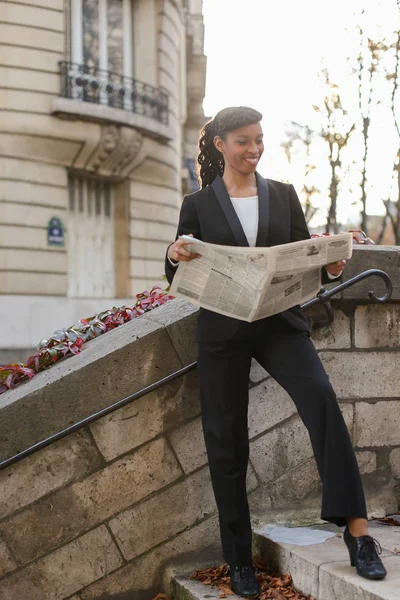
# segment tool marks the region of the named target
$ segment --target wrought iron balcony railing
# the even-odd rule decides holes
[[[61,82],[61,96],[67,98],[74,99],[121,109],[152,118],[163,124],[168,125],[168,95],[152,86],[129,77],[86,65],[81,65],[61,60],[60,64]]]

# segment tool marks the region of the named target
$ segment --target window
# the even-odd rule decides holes
[[[113,72],[128,77],[133,77],[133,63],[132,50],[133,46],[132,31],[132,0],[71,0],[71,61],[76,64]]]
[[[69,179],[68,251],[68,295],[74,297],[88,297],[111,298],[115,297],[114,218],[114,209],[113,186],[107,181],[92,179],[71,175]]]

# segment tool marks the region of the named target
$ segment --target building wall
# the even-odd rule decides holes
[[[59,0],[0,1],[0,158],[0,331],[0,363],[7,361],[7,353],[13,351],[13,358],[23,358],[38,341],[60,328],[114,304],[133,303],[135,294],[156,285],[163,285],[163,262],[166,245],[174,238],[182,195],[183,143],[186,119],[186,13],[179,0],[134,0],[134,77],[167,92],[169,100],[169,127],[137,118],[126,111],[114,111],[110,122],[110,108],[71,99],[61,106],[59,61],[69,59],[69,1]],[[116,182],[115,233],[116,289],[109,299],[68,296],[68,171]],[[47,222],[56,215],[66,227],[66,247],[47,246]],[[20,307],[19,320],[11,324],[8,315],[14,313],[16,305]]]

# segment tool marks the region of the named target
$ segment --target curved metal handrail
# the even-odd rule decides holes
[[[369,269],[340,284],[329,290],[326,290],[323,286],[315,298],[301,305],[303,309],[307,308],[316,304],[322,303],[324,306],[328,315],[329,323],[333,323],[334,315],[330,302],[331,298],[344,290],[369,277],[376,276],[384,280],[386,287],[383,296],[377,296],[372,290],[368,291],[369,298],[375,302],[380,303],[384,303],[388,301],[392,295],[393,287],[392,281],[387,273],[379,269]]]
[[[194,361],[179,370],[104,408],[74,424],[58,432],[22,451],[0,462],[0,470],[12,465],[13,464],[45,447],[90,424],[141,397],[151,392],[165,384],[185,374],[194,369],[197,365],[197,361]],[[331,297],[364,279],[375,275],[382,278],[386,284],[386,290],[383,296],[377,297],[373,291],[369,291],[368,294],[371,299],[379,303],[387,302],[390,298],[392,293],[392,282],[389,276],[384,271],[377,269],[370,269],[337,286],[331,290],[327,290],[322,287],[318,295],[313,299],[301,305],[303,309],[318,303],[322,303],[325,307],[331,323],[334,316],[332,307],[330,303]]]

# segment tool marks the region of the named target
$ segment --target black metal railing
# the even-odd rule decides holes
[[[66,98],[75,99],[90,103],[99,104],[121,109],[152,118],[161,123],[168,125],[168,98],[167,94],[149,84],[109,71],[103,70],[93,66],[83,65],[65,61],[60,61],[61,85],[61,96]]]
[[[385,282],[386,288],[384,294],[381,296],[377,296],[372,290],[367,293],[370,299],[377,303],[384,303],[388,301],[392,295],[393,285],[391,280],[387,273],[379,269],[369,269],[340,284],[327,291],[323,286],[316,297],[307,302],[302,305],[303,309],[308,308],[316,304],[323,304],[328,316],[329,323],[332,323],[334,319],[334,314],[333,309],[330,303],[331,298],[346,289],[363,280],[372,276],[376,276],[380,278]]]
[[[31,455],[41,449],[92,423],[139,398],[180,377],[192,370],[198,365],[196,361],[189,364],[175,372],[100,410],[47,438],[0,462],[0,470],[5,468]],[[322,288],[319,294],[313,299],[303,304],[301,308],[307,308],[315,304],[321,303],[326,306],[329,319],[333,321],[333,310],[330,304],[331,297],[364,279],[373,276],[377,276],[384,280],[387,287],[383,296],[377,297],[373,291],[368,292],[369,297],[374,301],[380,303],[386,302],[390,299],[392,292],[392,282],[389,276],[384,271],[377,269],[370,269],[335,287],[328,291]]]

